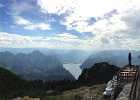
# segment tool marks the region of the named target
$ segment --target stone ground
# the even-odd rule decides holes
[[[24,97],[18,97],[14,99],[11,100],[40,100],[40,98],[33,98],[26,96]]]
[[[57,95],[47,96],[47,95],[42,98],[43,99],[36,98],[32,98],[27,96],[23,97],[18,97],[14,99],[11,100],[109,100],[109,98],[104,98],[102,94],[105,89],[106,85],[107,84],[101,84],[99,85],[88,86],[90,87],[86,86],[84,86],[80,88],[70,90],[66,91],[64,91],[61,95]]]
[[[116,100],[129,100],[129,96],[131,89],[132,84],[130,83],[128,84],[126,84],[123,89],[119,95]]]

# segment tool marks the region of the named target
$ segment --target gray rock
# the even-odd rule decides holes
[[[125,85],[123,89],[119,95],[116,100],[129,100],[129,96],[131,89],[132,84],[130,83],[129,83]]]

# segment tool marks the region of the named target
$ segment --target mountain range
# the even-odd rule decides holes
[[[60,49],[55,49],[39,48],[0,48],[0,52],[8,51],[14,54],[22,53],[27,54],[28,54],[36,50],[41,52],[42,53],[46,55],[49,55],[57,57],[61,62],[61,63],[65,64],[72,63],[76,63],[80,64],[78,63],[83,63],[88,57],[91,53],[91,51],[74,50]]]
[[[81,69],[89,68],[91,67],[96,63],[103,62],[107,62],[111,64],[115,65],[119,67],[122,67],[128,64],[128,53],[131,51],[127,50],[109,50],[107,51],[100,51],[92,53],[92,55],[87,58],[80,67],[81,67]],[[132,56],[132,64],[139,65],[140,63],[140,53],[139,51],[131,50]]]
[[[52,55],[46,55],[42,53],[39,51],[34,51],[27,54],[23,53],[20,53],[14,54],[8,51],[4,51],[6,52],[0,52],[0,64],[8,67],[6,68],[12,71],[26,79],[35,80],[39,79],[44,80],[62,80],[67,79],[74,80],[74,78],[68,71],[63,68],[63,64],[61,62],[56,56]]]
[[[131,51],[127,50],[117,50],[99,51],[95,51],[91,53],[91,51],[87,52],[89,51],[70,50],[59,50],[41,49],[37,50],[33,49],[20,49],[13,48],[9,49],[0,49],[0,64],[3,65],[7,66],[7,69],[9,69],[14,72],[15,72],[23,77],[27,79],[31,79],[33,80],[37,79],[50,80],[62,80],[67,78],[70,79],[74,79],[74,77],[72,76],[76,75],[77,80],[78,78],[78,77],[81,73],[81,69],[90,68],[96,63],[104,62],[108,62],[110,64],[115,65],[119,67],[122,67],[128,64],[128,53]],[[131,50],[132,56],[132,64],[139,65],[140,63],[140,55],[139,51]],[[79,65],[80,67],[80,68],[78,67]],[[76,65],[77,67],[74,66]]]

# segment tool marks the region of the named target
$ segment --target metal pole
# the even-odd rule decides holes
[[[131,69],[132,66],[131,59],[132,61],[131,52],[129,52],[128,57],[129,66]]]

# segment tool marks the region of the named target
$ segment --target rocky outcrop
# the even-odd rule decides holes
[[[107,82],[112,79],[114,75],[118,72],[120,68],[116,66],[112,65],[108,64],[110,63],[105,62],[101,62],[99,63],[95,63],[91,68],[85,69],[83,70],[81,75],[79,77],[78,81],[83,82],[87,82],[85,83],[90,82],[92,82],[97,83],[102,82],[104,82],[102,83]]]

